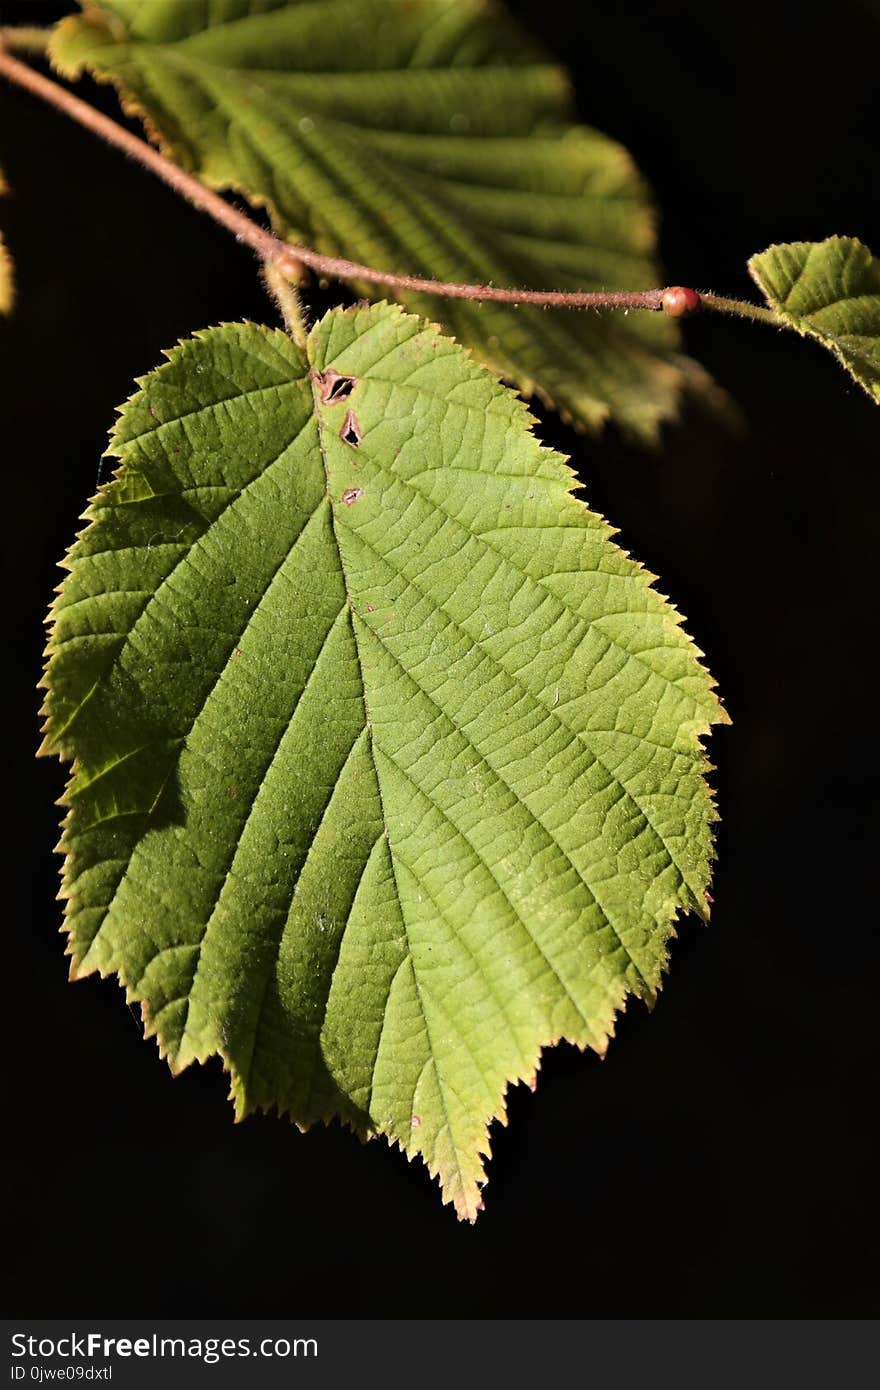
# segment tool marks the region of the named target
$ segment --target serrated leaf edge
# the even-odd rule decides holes
[[[483,1205],[478,1193],[487,1180],[484,1161],[492,1157],[490,1137],[492,1122],[507,1123],[507,1093],[511,1085],[526,1083],[534,1091],[545,1050],[567,1040],[581,1051],[593,1050],[603,1059],[630,996],[637,993],[622,979],[595,1031],[596,1041],[573,1039],[561,1032],[542,1039],[534,1046],[530,1067],[509,1076],[491,1108],[482,1117],[474,1152],[479,1172],[475,1191],[449,1192],[439,1167],[418,1148],[376,1125],[368,1129],[336,1111],[318,1117],[323,1124],[337,1122],[365,1141],[383,1134],[392,1148],[398,1147],[410,1162],[418,1155],[440,1187],[442,1202],[453,1205],[459,1218],[474,1223]],[[159,1053],[174,1076],[217,1055],[230,1082],[228,1095],[237,1122],[256,1112],[286,1115],[302,1133],[318,1121],[300,1122],[286,1105],[249,1104],[242,1099],[243,1079],[230,1056],[220,1046],[204,1057],[193,1052],[180,1060],[163,1044],[144,996],[115,969],[77,961],[67,925],[72,895],[68,890],[73,855],[64,842],[72,814],[70,794],[78,772],[77,760],[58,740],[65,730],[54,733],[45,701],[40,712],[45,716],[38,756],[55,755],[73,765],[58,805],[67,808],[57,852],[64,855],[61,889],[57,896],[64,904],[64,920],[58,930],[69,933],[65,953],[70,958],[69,977],[72,982],[96,974],[102,979],[115,975],[124,991],[127,1004],[140,1004],[145,1038],[155,1037]],[[687,734],[694,747],[698,748],[709,826],[719,820],[715,796],[707,775],[714,770],[703,745],[713,726],[732,722],[717,696],[717,683],[699,659],[704,652],[690,639],[695,668],[706,677],[706,691],[714,702]],[[707,923],[710,914],[709,903],[696,903],[686,882],[658,910],[656,931],[660,953],[655,979],[645,980],[649,993],[643,1000],[652,1009],[669,966],[668,944],[676,935],[675,925],[680,913],[694,911]],[[85,522],[58,566],[68,571],[77,546],[97,520],[93,504],[118,481],[127,465],[117,452],[118,422],[155,376],[166,368],[164,363],[135,379],[135,390],[116,411],[118,421],[111,430],[105,456],[121,459],[109,478],[100,487],[80,517]],[[524,425],[542,454],[550,454],[569,477],[565,491],[574,506],[586,509],[586,504],[575,494],[583,488],[567,457],[541,443],[532,429],[538,421],[521,398],[508,387],[503,387],[514,399]],[[161,352],[169,364],[192,343],[225,328],[254,327],[268,337],[283,331],[248,321],[224,322],[197,331]],[[685,631],[682,615],[655,586],[658,578],[620,546],[616,547],[664,602],[663,621],[668,628]],[[55,651],[53,636],[58,600],[56,596],[47,615],[48,636],[44,653],[46,664],[38,688],[48,689],[51,664]],[[422,319],[426,327],[443,335],[479,366],[481,361],[470,348],[457,342],[438,324]],[[373,307],[389,310],[400,317],[414,317],[398,304],[382,300]],[[590,511],[601,523],[608,540],[620,533],[604,517]],[[714,834],[710,829],[707,869],[715,862]],[[350,316],[360,312],[360,305],[329,311]]]

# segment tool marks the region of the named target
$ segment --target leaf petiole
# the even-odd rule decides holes
[[[43,28],[35,26],[10,26],[0,28],[0,46],[13,50],[42,54],[46,52],[53,31],[51,27]]]

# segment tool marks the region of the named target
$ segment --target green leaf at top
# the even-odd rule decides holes
[[[650,1001],[659,985],[676,910],[705,911],[713,814],[700,738],[723,714],[692,644],[644,571],[613,544],[608,526],[571,495],[572,471],[531,436],[527,408],[435,327],[390,305],[331,311],[311,332],[305,353],[282,333],[245,323],[212,329],[175,348],[123,409],[111,445],[122,467],[92,501],[52,613],[45,747],[74,762],[62,843],[72,974],[117,973],[175,1070],[218,1053],[229,1070],[237,1114],[275,1105],[303,1126],[335,1116],[421,1155],[462,1217],[476,1217],[491,1119],[503,1115],[507,1083],[534,1078],[542,1047],[563,1038],[603,1051],[628,991]]]
[[[544,289],[646,289],[660,284],[650,198],[625,149],[585,126],[573,124],[567,79],[497,7],[480,0],[229,0],[209,5],[178,0],[107,0],[59,26],[50,51],[57,66],[70,77],[84,69],[113,82],[173,158],[216,187],[237,189],[268,209],[280,235],[378,268],[442,279]],[[642,441],[656,439],[661,421],[675,416],[682,389],[700,378],[696,364],[678,356],[679,330],[665,314],[584,312],[470,303],[409,294],[401,297],[408,306],[443,321],[482,361],[526,391],[538,393],[581,427],[598,428],[609,416]]]
[[[823,343],[876,402],[880,403],[880,261],[856,238],[835,236],[819,243],[798,243],[775,245],[750,259],[748,269],[779,318],[802,335],[812,337]]]

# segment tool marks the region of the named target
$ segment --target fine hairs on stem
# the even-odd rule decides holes
[[[388,286],[391,290],[420,292],[448,298],[554,307],[662,311],[678,317],[699,307],[782,326],[773,311],[747,303],[675,287],[642,291],[576,292],[542,291],[448,282],[384,271],[342,258],[329,257],[303,246],[287,243],[261,227],[194,176],[178,167],[152,146],[9,53],[9,44],[41,50],[45,45],[45,30],[0,30],[0,75],[51,105],[131,157],[172,187],[179,195],[231,232],[240,242],[249,245],[271,272],[265,279],[280,307],[293,336],[304,330],[297,292],[289,285],[291,297],[282,303],[278,287],[281,281],[300,281],[303,265],[328,278]]]
[[[285,271],[284,258],[264,262],[262,273],[265,285],[278,306],[288,333],[295,343],[301,348],[305,347],[308,330],[299,293]]]

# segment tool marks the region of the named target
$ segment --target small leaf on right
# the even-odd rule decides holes
[[[747,268],[783,324],[826,345],[875,402],[880,403],[880,263],[865,245],[855,238],[835,236],[818,243],[803,242],[775,245],[750,259]]]

